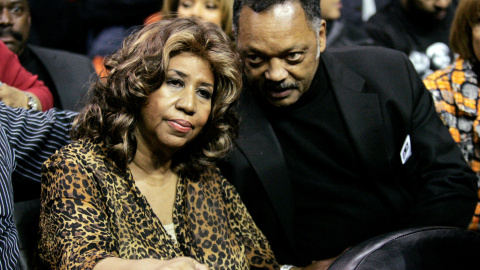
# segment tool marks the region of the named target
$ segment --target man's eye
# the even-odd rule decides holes
[[[293,61],[291,62],[298,61],[299,61],[303,55],[303,53],[299,52],[294,52],[296,53],[291,53],[287,55],[287,61]]]
[[[248,55],[247,54],[246,59],[248,63],[253,65],[257,65],[261,64],[262,60],[263,62],[262,58],[256,55]]]
[[[18,7],[13,7],[10,9],[10,13],[13,14],[19,14],[23,13],[24,9],[23,7],[20,7],[16,6]]]
[[[206,89],[198,89],[197,92],[199,96],[208,100],[211,98],[212,94]]]

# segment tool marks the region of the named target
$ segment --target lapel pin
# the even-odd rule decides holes
[[[408,134],[403,145],[400,153],[402,164],[405,164],[407,160],[408,160],[412,153],[411,148],[410,136]]]

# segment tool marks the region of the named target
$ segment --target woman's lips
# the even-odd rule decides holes
[[[169,125],[179,132],[186,133],[192,130],[193,127],[191,123],[185,120],[181,119],[173,119],[175,120],[170,120],[168,121]]]

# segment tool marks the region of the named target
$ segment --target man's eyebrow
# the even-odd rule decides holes
[[[17,1],[12,1],[8,2],[9,5],[20,4],[27,5],[25,2],[20,0],[15,0]]]
[[[287,54],[293,51],[304,51],[308,50],[308,46],[295,44],[295,45],[292,46],[282,51],[279,55],[282,55]],[[270,54],[267,52],[262,51],[253,47],[250,47],[245,50],[241,53],[244,55],[252,53],[260,55],[267,56]]]

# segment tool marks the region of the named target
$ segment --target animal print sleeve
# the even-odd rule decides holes
[[[117,256],[114,250],[114,242],[108,230],[103,196],[98,186],[94,181],[92,173],[88,173],[70,146],[53,155],[44,165],[42,176],[40,231],[39,253],[40,263],[50,269],[92,269],[100,259]]]
[[[239,240],[240,238],[245,248],[245,255],[249,262],[252,269],[279,269],[279,266],[271,249],[270,245],[264,235],[256,225],[253,220],[242,201],[241,200],[239,195],[235,189],[226,179],[222,177],[222,185],[226,206],[229,213],[230,226],[235,232]]]

